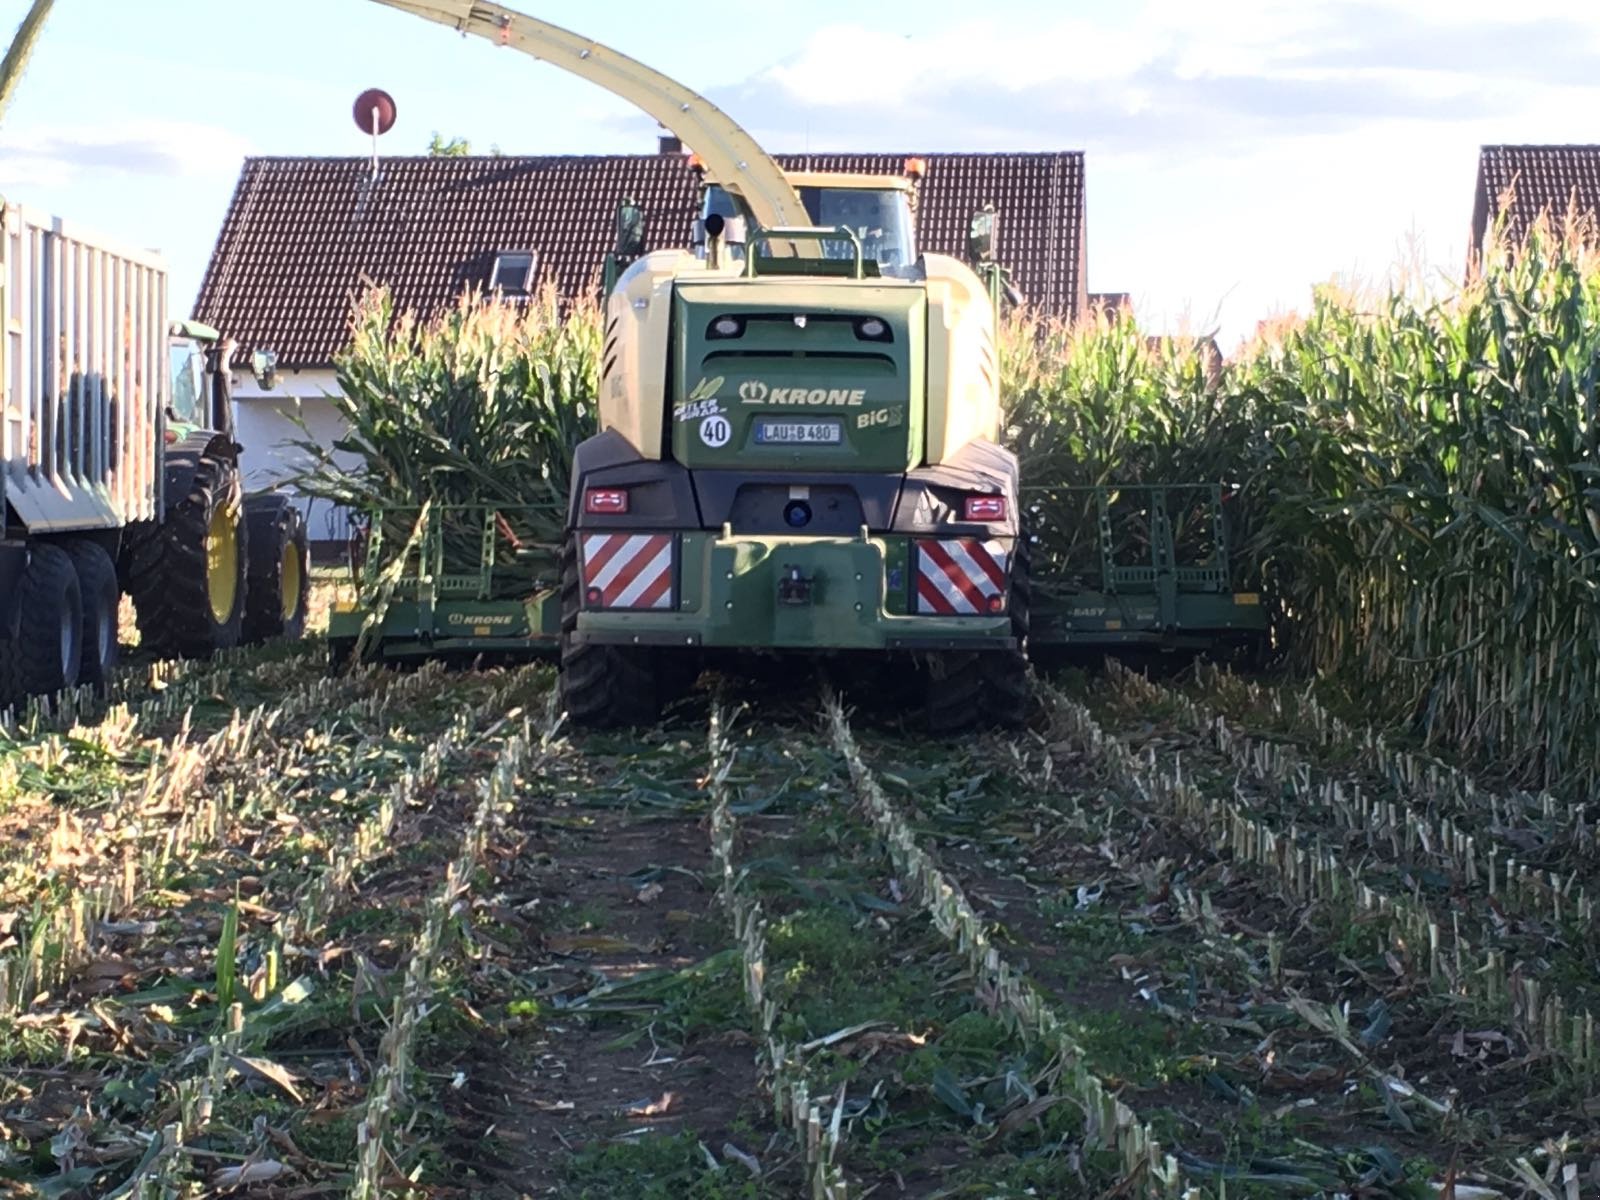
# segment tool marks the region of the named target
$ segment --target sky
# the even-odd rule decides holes
[[[1336,278],[1376,282],[1397,268],[1456,277],[1463,267],[1479,146],[1498,142],[1600,142],[1600,7],[1575,0],[1230,0],[1056,0],[813,0],[781,19],[753,19],[745,8],[623,0],[520,0],[523,10],[611,45],[707,95],[773,151],[1083,150],[1086,155],[1088,289],[1131,293],[1140,323],[1152,331],[1218,332],[1227,348],[1262,319],[1306,308],[1314,284]],[[371,85],[391,92],[400,114],[380,153],[421,154],[434,132],[512,153],[653,152],[659,127],[622,100],[552,67],[365,0],[60,0],[0,128],[0,194],[168,257],[174,314],[189,312],[245,155],[364,155],[371,145],[350,118],[354,96]],[[0,0],[0,25],[8,36],[28,5]]]

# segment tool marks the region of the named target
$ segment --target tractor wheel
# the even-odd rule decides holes
[[[69,552],[56,545],[42,543],[31,546],[28,564],[21,577],[17,598],[20,615],[17,639],[0,641],[0,705],[13,706],[32,695],[47,695],[78,684],[82,656],[83,610],[78,575]]]
[[[560,685],[561,701],[574,725],[600,728],[652,724],[659,718],[661,706],[657,674],[656,652],[652,648],[580,644],[573,641],[582,600],[575,542],[569,536],[561,548],[561,606]]]
[[[65,547],[77,575],[82,609],[81,655],[77,683],[103,689],[109,682],[119,657],[118,618],[120,595],[114,563],[110,554],[96,542],[74,538]]]
[[[278,638],[294,640],[303,636],[309,597],[309,550],[303,514],[284,496],[270,495],[251,498],[245,502],[245,522],[248,528],[247,587],[242,639],[250,645]]]
[[[186,497],[171,507],[162,525],[144,525],[133,531],[126,570],[127,588],[134,601],[142,645],[162,657],[205,657],[240,643],[247,593],[248,529],[243,516],[240,479],[235,463],[202,454]]]

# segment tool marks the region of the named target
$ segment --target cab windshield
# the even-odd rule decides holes
[[[861,239],[865,259],[876,262],[884,274],[902,272],[914,265],[917,255],[908,193],[897,189],[802,187],[797,189],[812,224],[825,227],[847,226]],[[733,197],[719,186],[708,187],[701,216],[717,213],[728,219],[741,215]],[[850,259],[855,251],[845,239],[832,239],[822,243],[822,255],[827,258]],[[735,248],[736,256],[743,251]]]
[[[186,340],[174,340],[169,343],[171,379],[171,397],[169,407],[175,419],[179,422],[194,425],[203,424],[204,379],[202,354],[194,343]]]
[[[916,256],[908,194],[896,189],[870,190],[835,188],[803,187],[798,192],[814,224],[826,227],[844,226],[854,231],[861,240],[865,257],[885,268],[899,268],[914,262]],[[850,257],[854,252],[846,242],[825,242],[825,250],[829,257]]]

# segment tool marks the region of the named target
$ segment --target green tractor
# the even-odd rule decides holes
[[[172,323],[168,344],[172,387],[165,418],[161,463],[166,504],[164,519],[129,526],[118,573],[135,606],[141,645],[160,656],[204,657],[218,650],[280,638],[296,639],[303,633],[309,597],[309,549],[303,514],[286,496],[273,493],[245,496],[239,455],[242,448],[235,440],[228,361],[233,345],[212,328],[192,320]]]

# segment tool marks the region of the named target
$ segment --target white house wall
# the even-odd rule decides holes
[[[338,391],[333,370],[280,373],[271,392],[263,394],[249,374],[234,374],[234,405],[237,442],[245,447],[242,457],[246,487],[255,491],[285,482],[312,463],[312,457],[293,443],[309,440],[327,448],[344,435],[346,426],[329,397]],[[292,484],[282,488],[306,514],[308,534],[313,541],[343,541],[347,535],[346,521],[328,502],[296,495]],[[356,456],[335,452],[334,461],[351,468],[357,464]],[[296,423],[296,418],[306,426],[303,430]]]

